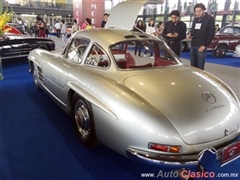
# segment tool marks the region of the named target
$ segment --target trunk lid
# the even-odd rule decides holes
[[[124,85],[142,97],[164,114],[175,127],[186,144],[195,144],[204,143],[222,138],[228,134],[232,133],[238,129],[240,124],[240,120],[239,105],[229,92],[216,82],[202,73],[193,70],[189,68],[167,68],[159,70],[134,75],[126,78],[124,82]]]

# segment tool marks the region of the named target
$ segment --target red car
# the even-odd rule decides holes
[[[19,31],[19,30],[12,26],[7,25],[6,24],[4,29],[10,28],[11,26],[11,30],[8,31],[8,33],[17,34],[23,34],[23,33]]]
[[[226,26],[224,27],[217,33],[212,41],[208,47],[208,50],[212,50],[212,53],[214,57],[223,57],[225,56],[227,52],[231,52],[235,51],[235,47],[240,44],[240,25],[236,24],[232,26]]]
[[[215,36],[211,43],[210,44],[207,49],[208,51],[212,51],[213,56],[216,57],[220,58],[225,56],[227,52],[231,52],[235,51],[235,47],[240,44],[240,25],[238,24],[236,24],[232,26],[226,26],[222,28],[219,32],[220,33],[215,34]],[[182,41],[182,51],[189,51],[191,47],[191,39],[189,38],[187,38]]]

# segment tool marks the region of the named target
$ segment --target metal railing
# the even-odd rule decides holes
[[[61,10],[72,11],[73,9],[73,4],[56,3],[54,2],[47,2],[31,1],[26,1],[18,0],[20,1],[15,1],[15,3],[13,4],[4,4],[4,6],[7,6],[8,5],[12,7],[23,8],[35,8],[48,9]]]

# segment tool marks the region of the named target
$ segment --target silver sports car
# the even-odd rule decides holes
[[[70,38],[67,47],[63,50],[50,52],[42,49],[32,50],[28,57],[30,68],[36,86],[47,93],[59,106],[73,118],[78,136],[83,143],[88,145],[97,140],[106,146],[123,155],[139,161],[175,169],[205,167],[216,161],[221,161],[222,166],[238,158],[240,154],[240,107],[238,99],[232,90],[222,81],[208,72],[185,65],[181,61],[164,42],[148,34],[130,31],[133,23],[128,24],[121,20],[113,20],[124,6],[125,12],[129,12],[135,15],[131,20],[131,15],[123,14],[120,18],[134,21],[144,1],[137,2],[123,2],[113,9],[106,29],[92,29],[78,31]],[[128,30],[116,28],[119,24]]]

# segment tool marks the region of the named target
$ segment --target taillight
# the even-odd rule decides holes
[[[182,152],[181,146],[176,146],[164,145],[153,143],[148,143],[148,148],[151,149],[161,151],[167,152],[178,153]]]
[[[181,147],[170,146],[170,152],[177,153],[181,152]]]

